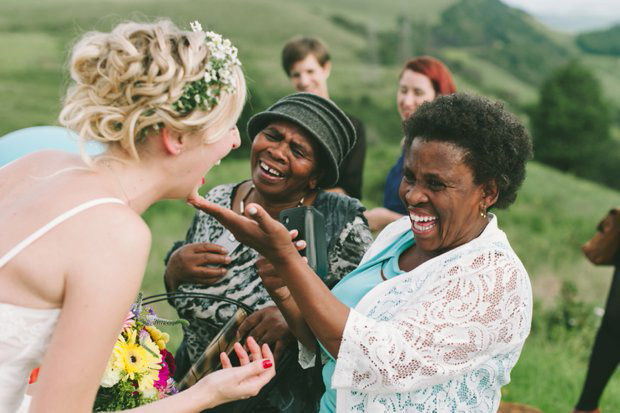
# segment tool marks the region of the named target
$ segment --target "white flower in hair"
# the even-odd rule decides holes
[[[222,93],[236,93],[236,87],[233,68],[242,64],[237,57],[238,51],[232,44],[229,39],[225,39],[219,34],[212,31],[205,32],[205,42],[209,51],[209,60],[206,66],[204,75],[201,79],[188,83],[185,87],[183,95],[173,104],[174,109],[185,116],[190,113],[197,107],[208,112],[217,105]],[[201,24],[197,21],[189,23],[193,32],[203,32]]]
[[[200,23],[198,21],[194,21],[190,23],[190,28],[191,26],[192,31],[197,32],[198,32],[202,31],[202,27]]]

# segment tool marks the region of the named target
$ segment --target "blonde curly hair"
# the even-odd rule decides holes
[[[70,63],[70,70],[73,83],[68,89],[59,118],[61,124],[77,132],[82,141],[96,141],[109,145],[120,145],[134,160],[140,160],[137,147],[148,129],[163,125],[179,133],[191,133],[209,130],[205,143],[215,142],[235,124],[242,111],[246,96],[246,84],[241,68],[237,66],[232,70],[237,92],[222,95],[217,106],[208,112],[197,109],[182,116],[172,106],[181,97],[187,84],[203,77],[210,53],[205,42],[205,33],[182,31],[167,19],[154,23],[147,24],[131,22],[120,24],[109,33],[95,32],[86,33],[73,47]]]

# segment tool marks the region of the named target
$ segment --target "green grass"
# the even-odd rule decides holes
[[[494,64],[481,59],[464,49],[443,49],[443,55],[454,61],[458,61],[461,64],[468,70],[478,72],[480,78],[475,81],[462,78],[462,76],[457,76],[457,84],[460,85],[460,90],[467,92],[471,91],[476,92],[482,90],[497,94],[497,95],[510,97],[514,102],[522,105],[537,99],[537,91],[534,86],[523,81],[507,72]]]
[[[620,108],[620,84],[618,74],[620,71],[620,58],[611,56],[589,55],[584,55],[583,59],[583,63],[593,70],[601,82],[602,89],[606,98],[616,106],[616,108]]]
[[[587,364],[593,336],[589,336],[587,340],[582,340],[577,337],[569,337],[565,340],[551,341],[546,340],[539,335],[532,335],[526,343],[518,363],[511,373],[511,383],[502,389],[503,400],[512,401],[533,405],[548,413],[565,412],[570,412],[576,403],[583,385]],[[610,381],[603,395],[600,406],[602,411],[611,413],[620,411],[620,375],[616,374]]]
[[[170,16],[177,24],[187,27],[189,21],[199,19],[205,27],[222,32],[238,46],[249,82],[263,106],[292,90],[280,67],[280,48],[287,39],[297,34],[318,35],[329,45],[333,60],[330,88],[333,99],[366,122],[369,146],[364,173],[364,204],[369,207],[381,205],[385,175],[399,154],[399,141],[402,135],[395,105],[395,94],[400,66],[373,66],[359,57],[368,45],[368,39],[334,24],[330,18],[339,15],[378,31],[394,30],[398,16],[406,16],[416,22],[436,23],[440,12],[457,0],[416,1],[414,6],[407,0],[288,0],[204,0],[3,0],[0,4],[0,94],[5,98],[0,110],[0,135],[15,129],[36,125],[54,124],[67,81],[65,65],[71,41],[86,30],[107,30],[120,21],[131,18],[146,20],[155,16]],[[532,162],[528,168],[528,176],[516,202],[509,210],[498,212],[499,222],[530,273],[536,304],[534,316],[537,320],[558,306],[558,295],[564,281],[577,285],[578,299],[589,305],[603,306],[612,270],[592,266],[581,256],[579,248],[592,234],[598,221],[611,206],[620,205],[620,193],[558,172]],[[512,383],[504,389],[504,399],[536,405],[547,412],[570,411],[581,387],[594,331],[592,327],[583,331],[549,337],[538,329],[533,332],[512,375]],[[456,82],[460,90],[482,93],[499,98],[510,97],[515,111],[537,98],[537,88],[464,49],[429,50],[461,63],[466,71],[457,73]],[[153,244],[142,288],[147,295],[163,292],[163,257],[175,240],[183,238],[193,215],[193,209],[180,201],[164,201],[153,206],[143,215],[153,232]],[[616,107],[620,106],[620,85],[617,59],[584,55],[583,59],[600,77],[607,97]],[[208,174],[207,186],[244,179],[250,175],[247,158],[227,159]],[[607,412],[620,411],[620,375],[616,374],[605,394],[602,407]],[[156,307],[161,316],[175,318],[175,312],[164,303]],[[179,328],[172,330],[171,348],[175,349],[182,335]],[[556,39],[570,46],[573,37],[551,33]],[[616,125],[614,137],[620,140],[620,129]],[[264,109],[251,101],[253,111]]]

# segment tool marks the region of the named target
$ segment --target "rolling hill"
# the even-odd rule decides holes
[[[86,30],[106,30],[126,19],[150,20],[159,16],[168,17],[185,28],[191,20],[200,20],[205,28],[222,32],[239,47],[251,94],[244,118],[292,90],[278,61],[282,44],[296,34],[317,35],[328,43],[334,63],[329,85],[333,100],[366,122],[369,146],[364,177],[364,203],[370,207],[380,205],[385,175],[398,154],[401,131],[394,98],[402,59],[412,53],[425,53],[443,58],[452,70],[459,90],[487,95],[504,101],[526,121],[524,108],[537,100],[538,86],[552,68],[576,56],[597,73],[609,102],[620,115],[620,60],[617,56],[586,53],[578,47],[574,36],[553,32],[528,15],[492,0],[261,0],[1,0],[0,5],[0,95],[5,98],[0,108],[0,135],[22,127],[54,124],[67,79],[64,68],[71,42]],[[578,303],[602,306],[609,283],[610,268],[595,268],[580,255],[579,246],[592,235],[596,224],[610,206],[620,205],[620,193],[531,162],[524,185],[514,206],[498,213],[499,221],[530,273],[537,305],[534,317],[546,317],[546,308],[555,309],[564,282],[576,285]],[[569,411],[582,380],[592,334],[583,337],[562,336],[549,341],[543,333],[535,332],[513,374],[513,383],[505,389],[504,398],[536,405],[548,411]],[[194,210],[181,202],[160,202],[143,215],[153,231],[153,245],[142,289],[148,294],[162,291],[163,256],[174,240],[182,238]],[[243,149],[209,173],[208,186],[248,178],[246,139]],[[620,379],[611,383],[601,407],[607,411],[620,411]],[[616,134],[620,140],[620,116],[616,116]],[[162,308],[161,314],[173,316],[169,309]]]

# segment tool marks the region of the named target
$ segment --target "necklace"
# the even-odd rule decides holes
[[[243,198],[241,199],[240,204],[240,213],[244,215],[245,205],[245,204],[250,194],[254,191],[255,187],[253,183]],[[305,199],[305,194],[300,200],[297,205],[297,207],[302,207]]]
[[[383,267],[385,263],[385,261],[382,261],[380,268],[380,274],[381,278],[383,281],[387,281],[387,279],[384,274],[383,269]]]

